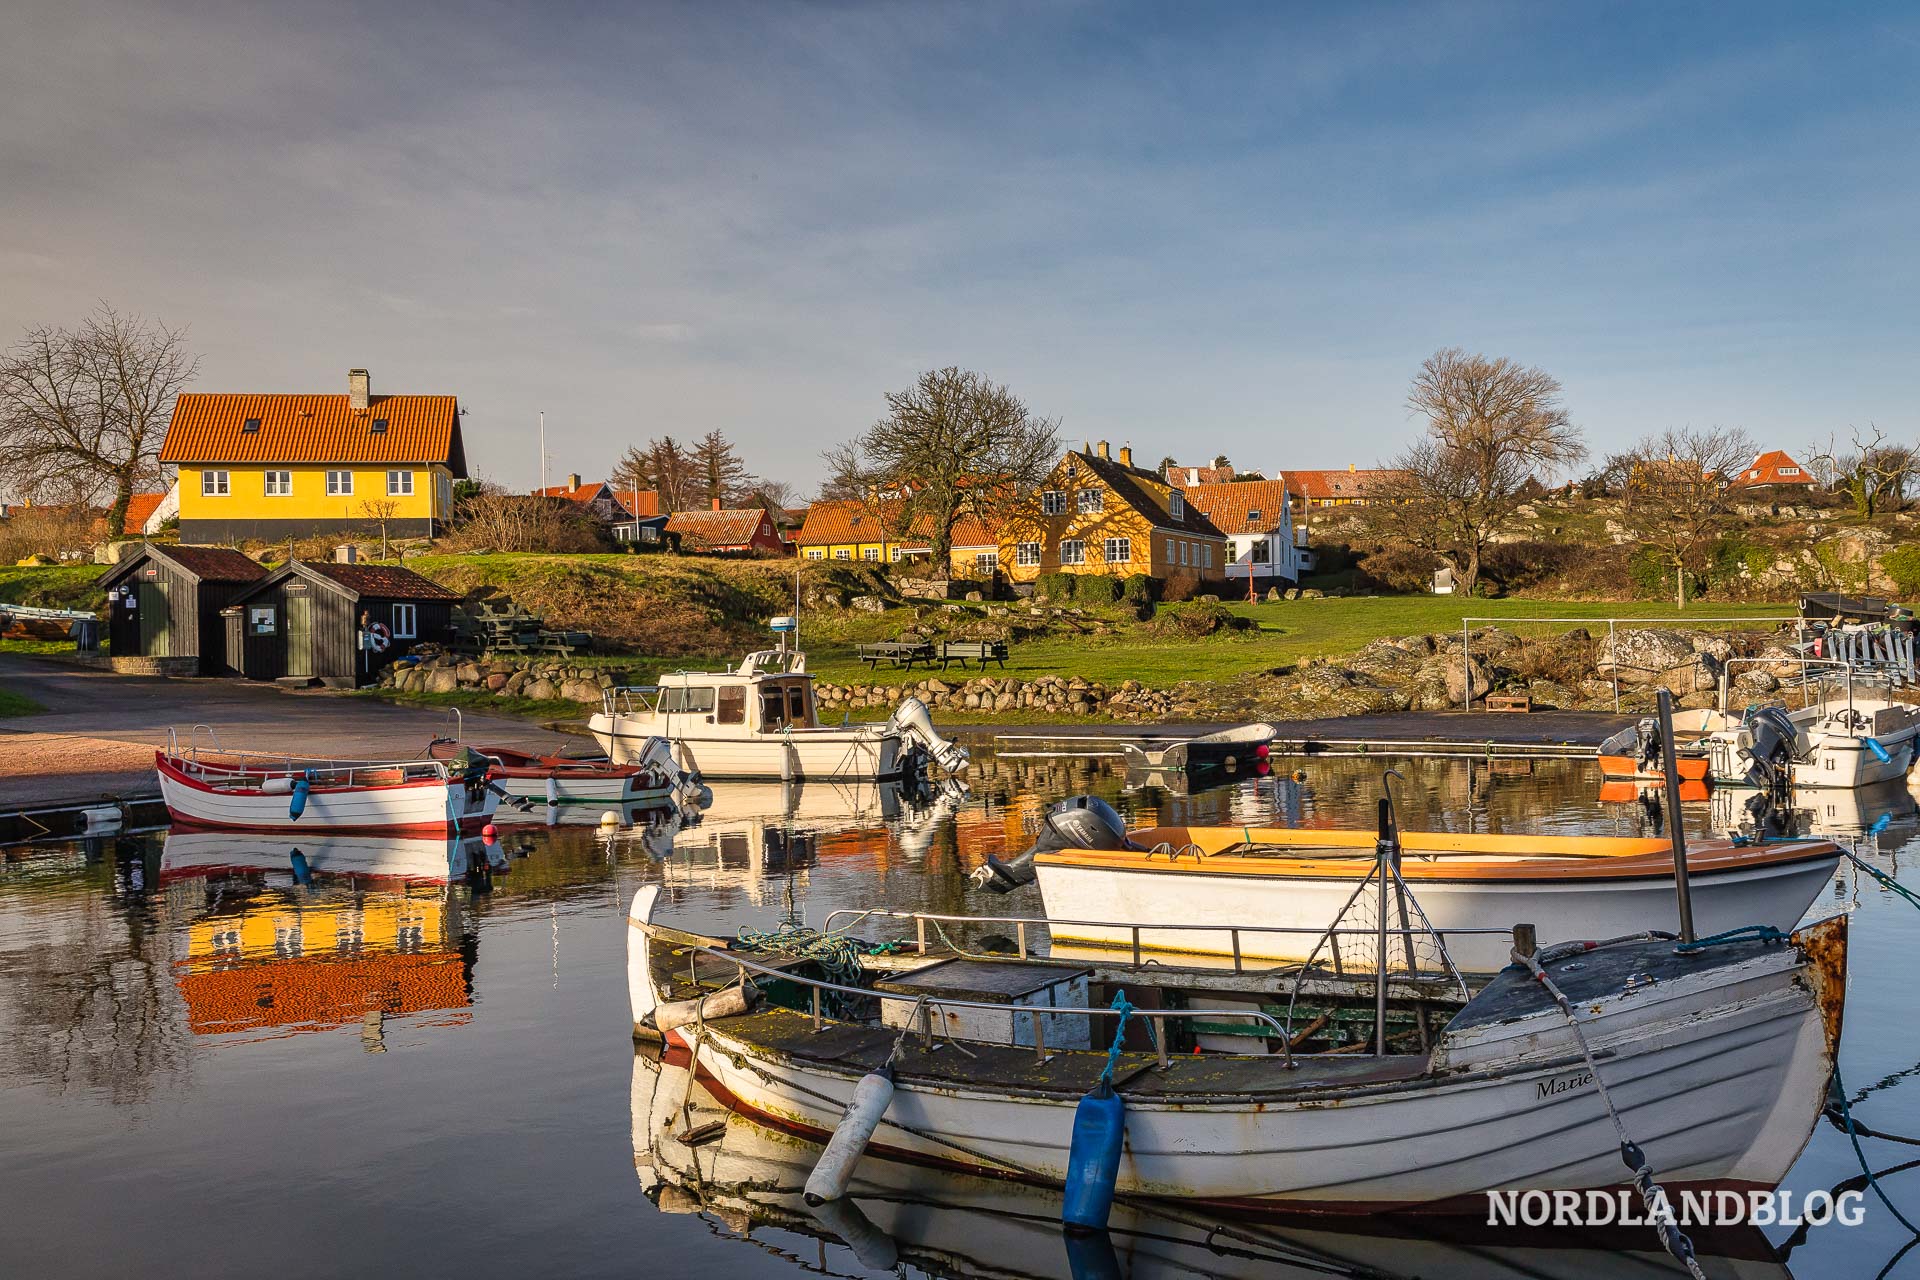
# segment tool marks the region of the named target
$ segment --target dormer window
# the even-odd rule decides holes
[[[1258,523],[1263,515],[1261,509],[1251,509],[1248,513],[1248,521],[1250,525],[1254,525]]]
[[[1185,510],[1185,504],[1183,496],[1177,492],[1172,492],[1169,498],[1169,509],[1171,518],[1175,520],[1184,520]]]
[[[372,420],[370,430],[371,434],[383,434],[387,433],[389,420],[384,418],[377,418]]]
[[[261,418],[248,418],[243,421],[242,430],[243,434],[253,434],[259,432],[261,425]]]

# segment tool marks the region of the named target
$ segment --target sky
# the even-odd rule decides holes
[[[1788,450],[1869,424],[1912,441],[1920,328],[1920,11],[1908,6],[1592,4],[635,4],[200,4],[11,0],[0,50],[0,343],[37,324],[74,324],[100,301],[189,329],[202,391],[344,392],[349,367],[369,367],[375,391],[458,394],[472,471],[517,488],[538,480],[537,414],[546,412],[549,473],[601,476],[628,443],[725,431],[755,471],[812,491],[823,449],[866,428],[921,369],[960,364],[1007,384],[1069,440],[1130,442],[1142,460],[1230,458],[1266,471],[1376,463],[1415,436],[1405,391],[1426,355],[1456,345],[1550,371],[1596,455],[1671,426],[1734,426]]]

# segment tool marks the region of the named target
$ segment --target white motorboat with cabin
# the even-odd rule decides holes
[[[1739,712],[1731,711],[1728,671],[1722,671],[1719,708],[1686,720],[1676,716],[1676,735],[1684,725],[1702,734],[1712,782],[1774,788],[1852,788],[1904,777],[1912,766],[1920,730],[1920,708],[1897,697],[1892,680],[1883,675],[1864,675],[1845,663],[1806,660],[1805,704],[1794,710],[1781,701],[1752,705]],[[1734,659],[1728,669],[1744,662]]]
[[[656,685],[613,688],[606,693],[603,708],[589,719],[589,730],[615,763],[633,762],[649,740],[658,736],[671,744],[678,765],[707,779],[728,778],[797,781],[881,780],[918,772],[929,761],[952,774],[966,771],[969,753],[936,732],[926,707],[918,698],[904,697],[891,718],[882,724],[820,725],[805,653],[784,648],[749,653],[736,670],[716,672],[682,671],[662,675]]]

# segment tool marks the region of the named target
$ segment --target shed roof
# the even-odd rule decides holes
[[[294,561],[293,564],[338,584],[357,596],[371,596],[404,600],[457,601],[461,596],[413,571],[399,566]]]
[[[719,548],[745,546],[751,543],[765,520],[771,530],[771,518],[762,507],[734,509],[677,511],[671,514],[665,527],[668,531],[681,535],[684,543],[697,547]]]
[[[439,463],[448,466],[455,476],[465,477],[466,467],[456,397],[449,395],[386,395],[370,397],[368,409],[353,410],[347,394],[193,394],[179,395],[159,460],[166,463]]]
[[[258,581],[268,576],[269,570],[243,553],[231,548],[212,546],[158,544],[146,542],[137,551],[128,555],[98,581],[102,587],[110,586],[130,575],[138,564],[149,558],[166,562],[199,581],[241,583]]]

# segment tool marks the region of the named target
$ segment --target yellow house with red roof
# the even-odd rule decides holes
[[[367,370],[353,369],[345,395],[183,394],[178,398],[159,460],[179,469],[179,538],[185,543],[225,543],[377,529],[382,520],[395,536],[433,536],[451,514],[453,481],[467,476],[457,399],[450,395],[373,395]]]

